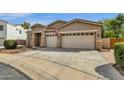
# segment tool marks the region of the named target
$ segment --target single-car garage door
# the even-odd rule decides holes
[[[95,49],[95,34],[93,33],[87,32],[89,33],[68,33],[62,34],[62,48],[74,48],[89,49]]]
[[[57,47],[57,38],[56,34],[46,34],[46,46],[49,47]]]

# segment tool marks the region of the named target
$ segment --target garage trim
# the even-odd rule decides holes
[[[62,33],[81,33],[85,32],[83,33],[88,32],[97,32],[99,30],[83,30],[79,31],[68,31],[64,32],[66,31],[60,32],[59,31],[60,35]]]

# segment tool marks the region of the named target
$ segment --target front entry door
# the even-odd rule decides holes
[[[35,39],[35,46],[38,47],[36,46],[41,46],[41,33],[36,33],[35,36],[36,36]]]

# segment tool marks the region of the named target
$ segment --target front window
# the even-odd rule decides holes
[[[3,31],[3,25],[0,25],[0,31]]]

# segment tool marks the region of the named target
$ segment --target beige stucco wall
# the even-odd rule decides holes
[[[97,25],[91,24],[80,22],[74,22],[70,24],[63,27],[59,29],[60,33],[62,31],[79,31],[92,30],[98,30],[97,33],[98,35],[99,33],[99,38],[96,34],[96,39],[100,39],[101,37],[101,26]]]
[[[45,29],[43,28],[34,28],[36,29],[31,30],[33,31],[27,32],[27,38],[28,36],[27,41],[27,46],[30,46],[35,47],[36,42],[35,41],[36,37],[37,38],[35,34],[37,33],[41,33],[41,45],[39,46],[44,47],[46,46],[46,40],[45,35],[46,37],[45,33]]]

